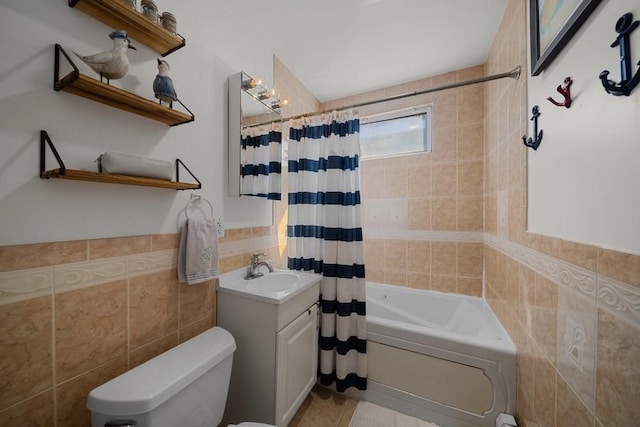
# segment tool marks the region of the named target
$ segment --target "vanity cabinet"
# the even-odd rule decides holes
[[[287,300],[278,302],[253,295],[230,291],[222,286],[218,286],[217,304],[218,308],[217,324],[231,333],[235,339],[237,347],[234,357],[228,398],[222,425],[247,421],[287,426],[316,382],[318,358],[318,305],[320,276],[316,281]]]
[[[316,381],[317,375],[318,343],[318,307],[315,303],[277,334],[276,343],[276,422],[278,426],[287,424],[292,419]]]

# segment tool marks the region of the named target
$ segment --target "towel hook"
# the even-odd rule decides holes
[[[564,97],[564,102],[559,102],[550,97],[546,99],[556,106],[563,106],[566,108],[570,108],[572,102],[570,88],[573,81],[570,76],[565,78],[562,84],[557,86],[556,90]]]
[[[534,105],[532,109],[532,116],[530,120],[533,121],[533,132],[535,139],[533,139],[530,137],[527,139],[526,135],[522,137],[523,142],[525,146],[536,150],[540,144],[543,136],[543,130],[538,131],[538,118],[541,114],[539,111],[539,105]]]
[[[633,13],[627,13],[619,18],[615,26],[615,31],[619,34],[617,38],[611,45],[612,48],[619,46],[620,54],[621,82],[615,82],[608,79],[609,71],[605,70],[600,73],[599,77],[604,88],[607,93],[617,96],[629,96],[632,91],[640,82],[640,70],[639,68],[632,77],[632,64],[630,42],[630,34],[640,25],[640,21],[633,21]]]
[[[210,201],[203,197],[202,196],[191,193],[191,197],[189,201],[185,206],[184,212],[187,219],[191,219],[189,217],[188,210],[192,203],[199,203],[203,201],[207,204],[211,212],[209,218],[207,219],[212,219],[214,214],[214,210],[213,206]]]

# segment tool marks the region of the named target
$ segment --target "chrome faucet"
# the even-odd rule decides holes
[[[263,253],[253,253],[250,267],[247,275],[244,280],[249,280],[254,279],[260,277],[264,275],[264,273],[259,272],[260,267],[266,266],[269,272],[273,272],[274,271],[273,267],[269,261],[261,261],[259,257],[267,255]]]

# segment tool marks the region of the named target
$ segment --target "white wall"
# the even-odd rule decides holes
[[[117,151],[172,161],[179,157],[204,184],[200,193],[214,204],[217,216],[224,216],[227,227],[265,224],[271,222],[271,203],[226,197],[227,76],[242,69],[267,81],[272,82],[272,51],[258,43],[259,32],[243,26],[242,20],[226,12],[221,1],[203,0],[157,0],[159,10],[173,12],[178,22],[178,30],[187,40],[187,46],[166,57],[171,67],[171,74],[180,98],[196,114],[195,122],[173,127],[63,92],[53,91],[54,43],[60,43],[66,51],[87,54],[109,49],[112,43],[107,34],[113,29],[78,10],[69,8],[66,0],[3,0],[0,6],[0,227],[0,245],[176,232],[183,218],[183,209],[190,196],[188,191],[62,180],[41,180],[38,175],[39,129],[47,130],[68,168],[96,170],[93,161],[104,151]],[[157,72],[156,61],[158,54],[133,40],[138,50],[129,52],[131,66],[128,76],[111,84],[153,100],[152,82]],[[78,60],[80,71],[94,78],[96,74]],[[46,168],[56,167],[50,156]]]
[[[539,127],[544,130],[543,140],[537,151],[529,150],[528,162],[529,168],[528,230],[534,232],[580,242],[600,245],[629,252],[640,252],[640,85],[629,97],[608,95],[603,88],[598,77],[601,71],[610,70],[610,80],[620,81],[619,50],[610,47],[617,36],[615,25],[619,17],[628,12],[632,12],[636,20],[640,19],[640,5],[637,0],[616,0],[602,2],[561,53],[541,75],[529,78],[529,113],[533,105],[540,105]],[[555,90],[567,75],[575,80],[572,86],[573,102],[570,109],[556,107],[545,99],[550,96],[557,100],[563,98]],[[631,34],[634,72],[640,56],[640,28]]]

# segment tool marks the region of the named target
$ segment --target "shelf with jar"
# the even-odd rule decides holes
[[[136,1],[110,0],[68,0],[68,5],[81,11],[114,28],[126,30],[132,38],[164,56],[168,55],[176,50],[185,46],[187,40],[176,32],[176,19],[171,13],[165,12],[160,15],[152,0],[141,0],[141,11],[136,10]]]

